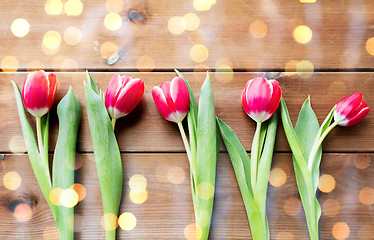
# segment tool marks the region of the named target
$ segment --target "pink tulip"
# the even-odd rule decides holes
[[[54,102],[56,94],[57,86],[57,80],[55,74],[51,73],[48,74],[42,70],[31,72],[27,77],[24,82],[22,93],[23,103],[25,107],[32,115],[36,117],[40,117],[47,113],[51,108]]]
[[[144,93],[144,83],[140,78],[134,79],[126,75],[120,76],[117,72],[112,78],[110,82],[106,91],[105,100],[105,105],[109,113],[112,118],[116,119],[120,117],[125,116],[131,112],[135,108],[142,98]]]
[[[162,116],[166,119],[170,121],[178,123],[182,121],[185,117],[189,109],[190,102],[189,93],[188,87],[184,81],[181,77],[175,77],[171,82],[167,81],[158,86],[153,87],[152,92],[152,96],[157,107]]]
[[[362,99],[362,94],[363,93],[359,92],[348,96],[339,101],[339,102],[336,107],[334,113],[334,120],[338,125],[343,126],[351,126],[359,122],[368,115],[370,109],[371,108],[367,107],[367,103],[363,100]]]
[[[244,109],[248,116],[257,122],[263,122],[267,120],[272,117],[278,106],[280,102],[281,94],[281,89],[277,80],[268,80],[263,77],[257,77],[254,79],[248,81],[242,93],[242,104]]]

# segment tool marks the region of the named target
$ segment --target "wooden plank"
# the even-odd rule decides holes
[[[118,239],[182,239],[187,225],[194,222],[193,209],[190,190],[188,161],[185,154],[123,154],[124,172],[124,193],[120,212],[131,212],[136,216],[137,222],[136,227],[130,231],[118,230]],[[319,192],[319,200],[322,206],[322,215],[320,223],[320,239],[333,239],[333,227],[338,223],[346,223],[350,230],[349,239],[367,239],[372,238],[374,217],[372,209],[374,185],[374,154],[324,154],[321,167],[321,175],[327,174],[333,177],[322,180],[325,191],[331,189],[329,193]],[[50,232],[54,225],[51,213],[34,177],[27,155],[7,154],[0,164],[0,202],[0,237],[8,239],[41,239],[44,231]],[[307,232],[305,220],[298,195],[290,154],[276,154],[274,158],[269,187],[267,205],[271,235],[271,239],[307,239]],[[220,154],[217,167],[217,183],[211,231],[211,239],[250,239],[250,232],[245,211],[230,161],[227,154]],[[76,172],[76,182],[82,184],[86,190],[86,197],[76,206],[76,239],[104,239],[104,231],[100,224],[102,212],[100,192],[93,154],[78,154],[80,168]],[[144,203],[136,204],[129,200],[130,189],[128,183],[130,178],[136,174],[141,174],[147,181],[148,197]],[[13,191],[6,189],[2,183],[5,174],[10,171],[18,172],[22,181],[21,186]],[[30,207],[32,215],[28,221],[19,222],[16,217],[25,216],[23,211],[14,213],[14,208],[23,203]]]
[[[159,113],[151,97],[151,89],[154,85],[158,85],[163,81],[170,80],[176,75],[171,73],[129,73],[130,76],[143,78],[146,86],[145,94],[139,106],[129,115],[117,121],[116,134],[121,151],[151,152],[185,151],[176,125],[163,119]],[[347,95],[356,92],[361,91],[369,106],[374,106],[374,81],[370,80],[374,77],[374,73],[316,73],[308,79],[304,79],[287,74],[282,74],[279,80],[283,91],[283,95],[287,103],[293,123],[296,124],[298,112],[304,100],[310,94],[313,107],[321,123],[335,103]],[[248,117],[242,109],[240,96],[247,80],[253,78],[262,73],[236,73],[232,76],[232,80],[226,83],[219,81],[224,74],[212,73],[212,79],[215,98],[216,114],[232,127],[247,150],[249,151],[255,129],[255,122]],[[2,112],[2,120],[0,124],[0,152],[22,152],[22,133],[15,104],[14,93],[9,80],[14,79],[21,89],[26,73],[6,74],[2,73],[0,77],[0,108]],[[324,151],[330,152],[365,151],[374,151],[374,132],[374,119],[373,114],[369,114],[365,120],[350,128],[338,127],[330,133],[324,142]],[[58,125],[56,113],[56,105],[67,91],[70,84],[83,105],[83,112],[78,142],[79,151],[92,151],[91,141],[88,127],[88,123],[84,105],[83,82],[85,78],[85,73],[56,73],[59,83],[57,92],[56,103],[52,109],[51,118],[50,150],[53,151],[57,137]],[[191,84],[197,98],[205,77],[203,73],[185,73],[187,78]],[[290,151],[280,123],[276,145],[276,151]],[[104,92],[113,73],[93,73],[94,78],[98,81],[98,85]],[[31,124],[35,125],[34,119],[29,117]],[[17,147],[21,149],[17,151]]]
[[[290,61],[308,60],[318,69],[371,68],[373,59],[369,52],[373,53],[373,40],[366,50],[367,39],[372,38],[373,13],[373,5],[364,1],[343,1],[338,4],[332,0],[307,3],[286,0],[274,1],[219,1],[208,11],[195,11],[193,1],[173,0],[159,1],[133,0],[84,1],[80,12],[80,1],[71,1],[70,3],[79,2],[76,6],[57,0],[41,1],[34,0],[25,2],[15,1],[1,1],[0,29],[2,42],[0,46],[1,60],[8,56],[14,56],[19,64],[9,64],[22,69],[33,68],[45,68],[58,70],[77,69],[151,69],[196,68],[201,62],[211,68],[219,68],[220,59],[228,59],[233,68],[248,69],[259,71],[263,69],[284,69]],[[173,34],[168,29],[168,21],[176,16],[180,18],[191,12],[197,14],[199,23],[194,31],[184,31],[180,34]],[[11,23],[17,18],[24,18],[29,22],[30,28],[29,33],[23,37],[15,37],[11,31]],[[191,59],[190,53],[194,44],[203,44],[208,50],[207,61],[202,56],[197,62]],[[302,30],[299,37],[308,39],[307,35],[312,34],[311,41],[306,44],[297,43],[293,37],[294,28],[301,25],[307,25],[312,32]],[[109,11],[115,11],[119,13],[115,22],[109,25],[115,28],[119,24],[118,30],[112,31],[105,27],[104,20]],[[48,15],[45,9],[46,3],[61,2],[51,7],[59,15]],[[53,50],[43,50],[43,37],[49,31],[56,31],[44,44]],[[107,64],[106,58],[111,55],[120,59],[113,65]],[[176,32],[184,28],[184,24],[177,17]],[[186,22],[189,29],[194,29],[197,20],[190,20]],[[112,43],[106,50],[100,51],[103,46],[107,41]],[[105,2],[113,2],[107,11]],[[76,30],[65,31],[74,26]],[[71,11],[79,16],[71,16]]]

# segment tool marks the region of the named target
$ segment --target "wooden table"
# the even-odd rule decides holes
[[[120,212],[131,212],[136,218],[136,227],[128,231],[118,228],[118,239],[193,239],[194,216],[190,188],[188,160],[176,125],[163,119],[157,110],[151,97],[151,88],[175,76],[174,67],[183,72],[191,84],[197,98],[206,70],[211,72],[217,115],[233,128],[245,147],[249,152],[256,124],[242,110],[240,95],[246,81],[260,75],[277,76],[294,125],[302,103],[310,94],[313,107],[321,123],[334,104],[347,95],[360,91],[370,107],[374,107],[374,75],[373,71],[374,51],[374,1],[270,0],[253,1],[245,0],[220,1],[210,0],[163,0],[108,0],[104,1],[72,0],[0,1],[0,56],[2,73],[0,73],[0,105],[1,113],[0,134],[0,239],[57,239],[55,224],[51,213],[34,176],[25,148],[10,80],[15,80],[20,88],[28,72],[39,69],[56,72],[59,83],[55,105],[51,111],[50,153],[53,154],[58,127],[55,107],[71,85],[81,102],[83,112],[77,147],[76,182],[83,186],[86,194],[76,207],[76,239],[104,239],[104,230],[100,223],[102,215],[101,200],[84,102],[83,91],[84,71],[88,69],[97,81],[100,88],[104,90],[114,72],[142,78],[146,86],[145,94],[139,106],[128,116],[117,121],[116,134],[122,155],[124,170],[124,192]],[[320,239],[374,239],[374,116],[370,114],[361,123],[349,128],[338,127],[329,134],[323,145],[319,199],[322,207]],[[267,200],[271,239],[308,239],[306,224],[296,185],[290,152],[281,123],[279,124]],[[225,148],[222,144],[217,167],[217,183],[210,239],[251,239],[248,221],[231,164]],[[135,175],[146,178],[146,193],[130,197],[129,179]],[[13,191],[5,187],[4,178],[9,171],[18,173],[21,185]],[[35,120],[29,116],[30,123],[35,126]]]

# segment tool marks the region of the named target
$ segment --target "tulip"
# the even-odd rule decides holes
[[[257,77],[254,79],[248,81],[242,93],[242,104],[245,111],[248,115],[250,117],[257,122],[263,122],[269,119],[273,115],[277,108],[279,104],[281,96],[281,89],[277,80],[268,80],[263,77]]]
[[[144,88],[144,83],[140,78],[134,79],[126,75],[120,76],[117,72],[112,78],[110,82],[106,91],[105,100],[105,105],[109,114],[112,118],[112,124],[114,130],[115,121],[119,118],[128,114],[135,108],[140,101],[143,96],[145,87]]]
[[[350,126],[354,125],[359,122],[368,115],[370,109],[371,108],[367,107],[367,103],[363,100],[362,99],[362,93],[358,92],[348,96],[342,99],[337,105],[334,112],[334,120],[338,125],[343,126]]]
[[[158,86],[153,87],[152,92],[152,96],[157,107],[162,116],[167,120],[177,123],[182,121],[185,117],[189,109],[190,104],[189,91],[187,86],[182,77],[176,77],[170,82],[167,81]]]
[[[55,74],[51,73],[47,74],[44,70],[40,70],[30,73],[26,78],[24,82],[22,93],[23,103],[25,107],[32,115],[36,117],[40,117],[46,114],[51,108],[54,102],[56,94],[57,86],[57,80]]]

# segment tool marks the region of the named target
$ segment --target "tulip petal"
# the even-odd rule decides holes
[[[247,111],[251,112],[250,116],[255,117],[259,117],[263,120],[264,115],[258,115],[258,114],[262,112],[266,112],[269,106],[271,97],[272,96],[273,88],[272,84],[267,81],[264,77],[258,77],[254,79],[252,83],[248,85],[248,87],[246,91],[246,101],[248,110]],[[253,119],[256,121],[260,121],[260,119]],[[253,115],[254,112],[256,115]]]
[[[362,120],[367,116],[370,111],[370,109],[369,107],[365,107],[357,114],[354,117],[350,119],[346,119],[340,122],[339,123],[340,126],[345,126],[347,127],[352,126],[356,124]]]
[[[138,104],[142,98],[144,93],[144,84],[142,80],[140,79],[126,79],[125,82],[126,84],[120,91],[114,106],[114,117],[117,118],[124,116],[130,113]]]
[[[361,104],[362,102],[362,93],[358,92],[350,95],[342,99],[337,105],[335,112],[337,112],[341,115],[345,116],[346,118],[350,116]]]
[[[107,88],[105,96],[105,104],[106,108],[113,107],[114,107],[115,101],[116,103],[117,96],[122,86],[122,80],[119,74],[117,72],[112,78]],[[112,114],[111,116],[113,117]]]
[[[170,114],[173,112],[166,100],[166,98],[163,90],[158,86],[154,86],[152,90],[152,96],[157,108],[162,116],[166,119],[170,121],[171,121],[169,118]]]
[[[172,80],[170,88],[171,97],[173,101],[175,109],[178,112],[185,113],[187,113],[189,108],[190,102],[188,87],[184,81],[181,77],[176,77]]]
[[[48,99],[47,103],[47,107],[49,110],[52,106],[54,102],[56,94],[57,88],[57,80],[55,74],[51,73],[49,73],[48,76],[49,86]]]
[[[269,107],[267,112],[272,115],[273,115],[274,111],[275,112],[279,105],[281,96],[281,89],[279,86],[279,82],[275,80],[272,80],[268,81],[272,84],[273,88],[273,92],[270,103]]]

